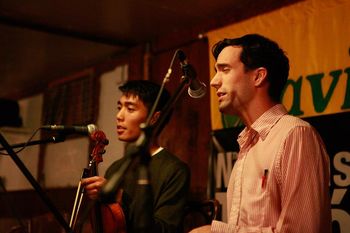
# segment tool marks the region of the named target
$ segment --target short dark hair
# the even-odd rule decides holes
[[[130,80],[119,86],[119,90],[123,93],[123,95],[127,96],[131,95],[136,96],[143,102],[149,112],[153,106],[156,100],[161,87],[160,85],[148,80]],[[158,104],[155,109],[155,112],[159,111],[162,112],[167,104],[171,97],[170,92],[163,87],[162,93],[159,99]],[[163,123],[164,126],[170,119],[171,117],[171,111]]]
[[[228,46],[237,46],[242,47],[242,51],[240,57],[240,59],[244,65],[246,71],[252,70],[257,68],[262,67],[266,68],[267,72],[267,77],[270,84],[269,94],[272,99],[277,102],[281,102],[282,93],[285,87],[289,74],[289,60],[285,53],[279,46],[277,43],[261,35],[257,34],[248,34],[241,37],[228,39],[224,39],[220,41],[213,46],[212,51],[213,56],[217,59],[219,55],[224,48]]]

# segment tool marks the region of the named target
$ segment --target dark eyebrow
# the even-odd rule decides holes
[[[125,100],[124,105],[128,107],[130,106],[134,106],[138,105],[134,102],[130,101],[126,101]],[[124,104],[120,101],[118,101],[117,104],[117,106],[120,106]]]
[[[125,101],[125,105],[130,106],[130,105],[134,106],[137,104],[135,102],[129,101]]]
[[[220,69],[222,69],[231,66],[229,64],[225,63],[216,63],[215,66],[215,70]]]

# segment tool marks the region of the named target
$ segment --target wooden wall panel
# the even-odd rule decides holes
[[[158,83],[162,83],[176,49],[180,49],[184,51],[190,64],[194,67],[197,73],[197,78],[207,85],[207,94],[202,98],[196,100],[187,95],[187,88],[175,105],[173,114],[170,122],[162,132],[160,140],[161,144],[174,153],[189,165],[191,169],[191,195],[198,197],[206,197],[208,165],[208,157],[210,153],[210,103],[209,87],[208,46],[207,42],[204,38],[203,40],[197,40],[185,46],[157,53],[151,57],[150,79]],[[173,71],[170,77],[170,81],[166,84],[166,88],[173,94],[179,86],[181,80],[182,72],[179,61],[176,57],[174,61],[172,69]]]

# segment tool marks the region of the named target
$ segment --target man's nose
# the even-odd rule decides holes
[[[116,114],[116,119],[118,120],[122,120],[123,118],[123,112],[121,108]]]
[[[214,89],[218,89],[220,85],[219,77],[218,73],[216,73],[213,78],[212,78],[210,82],[210,86],[216,88]]]

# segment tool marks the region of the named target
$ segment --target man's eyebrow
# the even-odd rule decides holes
[[[215,66],[217,68],[222,68],[227,67],[230,65],[227,63],[216,63]]]
[[[216,63],[214,67],[215,71],[220,70],[222,69],[231,66],[227,63]]]
[[[131,101],[126,101],[122,103],[121,101],[118,101],[117,104],[119,106],[123,105],[128,106],[136,106],[137,104],[135,102]]]
[[[125,101],[125,105],[136,105],[136,103],[132,101]]]

